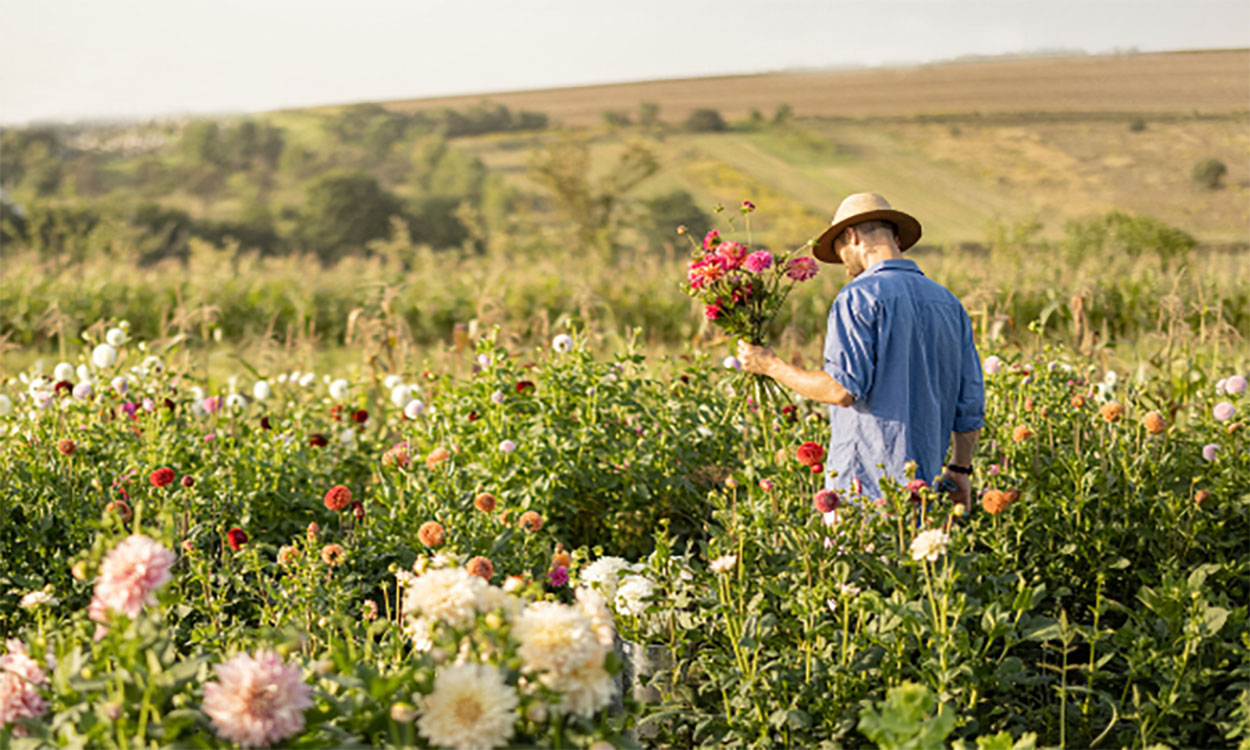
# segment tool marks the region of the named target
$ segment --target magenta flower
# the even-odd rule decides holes
[[[219,410],[221,403],[220,397],[216,396],[210,396],[203,399],[201,406],[207,413],[213,413]]]
[[[1216,453],[1220,448],[1219,444],[1210,443],[1203,446],[1202,451],[1202,455],[1205,460],[1209,462],[1214,462]]]
[[[759,482],[759,485],[762,490],[766,492],[771,492],[773,488],[773,484],[768,480],[762,478]]]
[[[773,262],[773,257],[771,253],[767,251],[757,251],[748,255],[744,263],[744,267],[749,271],[756,274],[761,273],[771,267]]]
[[[817,275],[819,268],[817,263],[813,258],[807,257],[800,257],[790,260],[787,266],[786,273],[787,277],[797,282],[802,282],[810,279]]]
[[[1235,375],[1228,378],[1225,383],[1225,389],[1228,394],[1240,394],[1246,391],[1247,387],[1247,379],[1240,375]]]
[[[723,311],[718,303],[716,304],[710,304],[705,306],[705,316],[707,320],[711,320],[713,321],[718,319]]]
[[[1225,401],[1216,405],[1213,409],[1212,414],[1217,420],[1226,421],[1232,418],[1235,413],[1235,407],[1231,402]]]
[[[741,209],[742,213],[749,213],[754,211],[756,207],[752,202],[748,200],[743,200]]]
[[[710,230],[705,236],[703,242],[703,249],[709,251],[713,250],[720,242],[720,236],[718,230]]]
[[[126,415],[133,419],[135,416],[139,408],[139,404],[127,401],[122,403],[120,407]]]
[[[145,411],[150,412],[154,411],[156,407],[154,400],[150,398],[144,398],[142,402],[142,407]]]
[[[723,262],[727,269],[731,270],[739,267],[747,256],[747,251],[745,246],[737,242],[722,242],[716,249],[715,253]]]
[[[548,574],[548,578],[552,587],[557,588],[563,587],[567,584],[569,579],[567,566],[557,566]]]

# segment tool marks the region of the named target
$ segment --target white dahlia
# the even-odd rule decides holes
[[[932,529],[920,533],[913,541],[910,548],[912,559],[918,561],[924,558],[932,562],[945,552],[950,540],[950,536],[939,529]]]
[[[633,616],[639,616],[644,615],[649,604],[648,600],[655,594],[655,585],[650,579],[640,575],[629,575],[622,580],[618,587],[613,601],[615,609],[619,612]]]
[[[484,590],[490,586],[484,580],[460,567],[452,567],[430,571],[412,581],[407,587],[404,602],[404,613],[410,616],[423,616],[452,626],[461,627],[467,625],[482,607]]]
[[[536,602],[529,605],[516,621],[511,634],[520,642],[518,652],[526,670],[541,670],[560,673],[572,672],[598,657],[602,660],[604,648],[598,641],[591,619],[577,609],[555,602]]]
[[[631,571],[633,566],[626,560],[619,557],[607,556],[601,558],[586,566],[580,573],[579,577],[582,582],[595,585],[605,597],[610,599],[615,596],[621,571]]]
[[[539,680],[550,689],[561,693],[561,700],[557,707],[558,711],[572,713],[590,719],[598,711],[608,706],[612,699],[615,688],[613,680],[604,667],[602,658],[596,661],[589,661],[566,673],[546,673]]]
[[[505,682],[503,673],[497,668],[486,665],[466,663],[448,667],[440,671],[436,677],[433,691],[424,701],[424,711],[417,723],[419,733],[433,745],[461,750],[498,747],[504,744],[514,735],[515,712],[519,702],[515,690]]]

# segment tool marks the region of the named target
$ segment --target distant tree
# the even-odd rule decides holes
[[[602,112],[602,121],[610,128],[620,128],[629,126],[631,123],[629,116],[625,111],[609,109]]]
[[[454,248],[462,246],[469,237],[469,232],[457,214],[462,201],[453,196],[430,195],[417,198],[409,202],[408,221],[411,236],[414,241],[439,249]]]
[[[748,118],[745,124],[746,128],[750,130],[759,130],[763,128],[766,121],[759,109],[751,108]]]
[[[660,107],[658,103],[645,101],[640,103],[639,108],[639,124],[645,128],[651,129],[656,127],[660,124],[659,117]]]
[[[691,194],[684,190],[676,189],[669,192],[641,201],[646,217],[646,227],[648,238],[656,244],[677,239],[676,231],[679,226],[684,226],[697,235],[701,235],[711,222],[709,215],[701,209]]]
[[[1213,190],[1220,188],[1223,179],[1228,171],[1226,165],[1218,159],[1213,157],[1207,157],[1197,162],[1193,167],[1191,175],[1196,184],[1202,188]]]
[[[0,153],[3,157],[3,167],[0,171],[0,183],[6,190],[13,191],[19,189],[28,190],[36,197],[50,196],[56,193],[60,186],[63,169],[63,148],[60,137],[56,131],[50,128],[6,129],[0,137]]]
[[[717,110],[708,108],[701,108],[693,111],[683,122],[683,128],[690,132],[721,132],[727,130],[727,124]]]
[[[1132,132],[1142,132],[1146,130],[1147,126],[1146,121],[1140,117],[1136,117],[1130,122],[1129,129]]]
[[[609,171],[597,180],[593,179],[589,148],[584,140],[568,136],[533,154],[530,169],[533,179],[550,191],[556,207],[574,225],[577,241],[582,248],[614,249],[614,234],[629,192],[635,187],[658,171],[659,165],[654,153],[639,143],[630,143]]]
[[[182,153],[192,165],[218,168],[226,166],[225,151],[223,147],[221,131],[217,123],[211,120],[198,120],[187,124],[182,133],[180,143]]]
[[[362,252],[369,241],[387,236],[390,230],[390,218],[401,213],[399,202],[381,187],[375,178],[361,171],[333,171],[313,180],[307,185],[298,233],[304,245],[316,251],[324,262],[331,262],[353,252]]]
[[[187,241],[191,233],[192,223],[190,216],[184,211],[151,202],[145,202],[136,207],[130,217],[129,222],[133,242],[139,251],[139,261],[142,266],[170,258],[185,259],[188,254]]]
[[[451,147],[445,139],[436,135],[420,138],[414,147],[410,158],[411,166],[408,176],[408,182],[418,196],[436,196],[468,201],[475,204],[479,201],[483,183],[488,171],[481,161],[465,151]]]
[[[790,104],[782,103],[775,110],[772,120],[772,125],[777,126],[784,125],[792,119],[793,112]]]
[[[1133,216],[1119,212],[1113,212],[1091,219],[1069,221],[1065,227],[1064,249],[1068,258],[1074,263],[1089,258],[1100,258],[1113,254],[1135,257],[1154,255],[1160,259],[1166,269],[1174,261],[1184,261],[1188,254],[1197,244],[1197,240],[1187,233],[1153,217]]]

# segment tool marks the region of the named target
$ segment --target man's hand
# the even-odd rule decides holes
[[[762,375],[770,375],[774,365],[779,359],[773,349],[768,347],[752,345],[744,340],[739,340],[737,347],[737,358],[745,371]]]
[[[968,512],[972,512],[971,501],[971,490],[970,475],[952,472],[948,472],[944,474],[943,480],[948,480],[955,485],[955,489],[948,494],[949,499],[954,503],[962,504]]]

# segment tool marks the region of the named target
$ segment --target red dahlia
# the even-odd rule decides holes
[[[237,551],[248,542],[248,535],[240,528],[236,527],[230,529],[227,533],[227,540],[232,549]]]
[[[804,465],[809,467],[823,462],[826,454],[825,449],[817,443],[808,441],[801,444],[798,448],[796,452],[797,459]]]
[[[352,495],[350,489],[342,485],[336,485],[326,492],[324,499],[324,503],[326,508],[332,511],[340,511],[348,507],[352,502]]]
[[[813,499],[813,504],[816,509],[822,513],[828,513],[834,510],[838,507],[840,500],[837,494],[833,490],[823,489],[816,493]]]
[[[310,446],[319,447],[324,447],[328,445],[328,441],[325,435],[319,433],[310,434],[309,442]]]
[[[519,393],[523,393],[529,390],[531,391],[535,389],[535,384],[530,381],[524,380],[516,383],[516,391]]]
[[[173,469],[168,467],[161,467],[149,475],[149,480],[152,485],[159,488],[167,486],[175,481],[175,473]]]
[[[352,420],[357,424],[363,424],[369,419],[369,415],[366,409],[359,409],[352,413]]]

